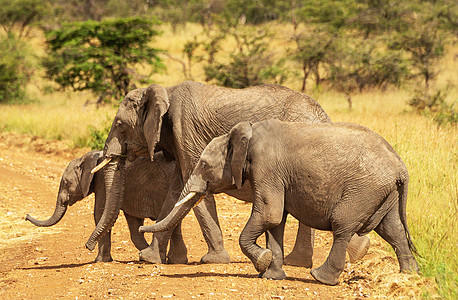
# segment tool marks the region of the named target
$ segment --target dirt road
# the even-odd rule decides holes
[[[232,264],[203,265],[198,263],[207,248],[195,217],[192,213],[186,217],[183,223],[183,235],[188,248],[189,263],[185,265],[155,265],[138,262],[138,252],[131,242],[124,217],[121,213],[113,229],[112,255],[115,261],[110,263],[93,263],[96,253],[83,248],[94,227],[92,213],[94,200],[91,196],[69,208],[63,220],[52,228],[38,228],[23,220],[27,212],[40,219],[48,218],[53,211],[61,174],[70,160],[82,154],[87,150],[71,151],[60,142],[46,142],[39,139],[7,133],[0,133],[0,299],[89,299],[112,298],[116,299],[163,298],[186,299],[194,298],[213,299],[300,299],[308,297],[316,299],[333,299],[419,297],[426,291],[435,295],[434,282],[417,275],[398,274],[399,267],[392,253],[387,251],[387,244],[375,235],[371,235],[372,246],[364,260],[353,265],[348,263],[338,285],[331,287],[317,283],[311,276],[308,269],[284,265],[287,280],[277,281],[259,279],[253,266],[240,250],[238,243],[238,237],[249,215],[251,205],[222,194],[217,195],[217,204],[226,247],[232,259]],[[319,266],[325,259],[331,244],[330,233],[318,232],[315,244],[314,266]],[[289,253],[294,243],[297,222],[292,219],[288,221],[285,237],[285,253]]]

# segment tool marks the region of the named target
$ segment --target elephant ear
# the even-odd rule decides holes
[[[80,186],[83,194],[83,197],[87,197],[90,193],[90,186],[92,182],[94,174],[90,171],[98,164],[98,160],[103,156],[103,151],[91,151],[83,156],[79,165]]]
[[[168,95],[166,90],[161,86],[155,84],[151,84],[146,90],[143,97],[144,97],[146,113],[143,125],[143,132],[148,146],[148,150],[150,154],[151,161],[153,161],[155,150],[156,145],[159,141],[161,133],[162,119],[168,109],[170,105]]]
[[[234,126],[229,133],[229,143],[232,149],[231,168],[232,175],[234,178],[237,188],[241,188],[243,182],[242,178],[243,174],[243,168],[245,165],[248,147],[249,141],[252,136],[252,125],[248,122],[241,122]]]

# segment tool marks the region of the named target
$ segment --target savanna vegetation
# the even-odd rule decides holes
[[[457,298],[458,288],[458,229],[458,89],[457,4],[450,0],[433,1],[319,0],[302,1],[236,0],[198,0],[124,1],[0,0],[0,106],[0,131],[9,131],[66,141],[74,147],[101,147],[118,102],[128,90],[154,82],[166,86],[190,80],[237,88],[266,83],[276,83],[307,93],[320,103],[334,121],[348,121],[365,125],[385,137],[395,148],[406,163],[410,174],[408,218],[414,241],[421,255],[418,259],[424,276],[435,278],[439,294],[445,298]]]

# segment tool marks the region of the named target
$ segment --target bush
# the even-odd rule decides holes
[[[151,67],[151,73],[164,69],[165,67],[158,55],[159,50],[151,48],[148,44],[154,36],[160,33],[152,28],[156,22],[140,18],[127,18],[125,19],[106,20],[101,22],[91,21],[70,23],[65,25],[60,29],[47,32],[47,42],[49,50],[49,55],[43,62],[47,73],[47,77],[55,81],[63,88],[71,88],[75,90],[90,90],[95,94],[100,96],[99,101],[107,99],[119,99],[126,95],[128,91],[135,88],[135,82],[144,83],[148,80],[146,76],[141,76],[136,73],[135,68],[139,63],[148,63]]]
[[[458,109],[455,107],[456,103],[449,104],[446,102],[447,94],[447,89],[446,89],[429,92],[418,90],[416,91],[414,96],[408,101],[409,105],[413,107],[418,111],[423,113],[423,114],[432,116],[433,120],[439,124],[437,125],[442,125],[449,124],[454,125],[458,124]]]
[[[89,139],[88,146],[93,150],[102,150],[104,147],[106,139],[108,136],[111,126],[112,121],[108,116],[107,118],[103,129],[98,129],[93,126],[89,125],[90,137],[90,141]]]
[[[19,103],[27,101],[26,92],[26,86],[29,81],[33,71],[28,48],[25,42],[19,40],[14,36],[10,34],[10,35],[0,38],[0,103]]]

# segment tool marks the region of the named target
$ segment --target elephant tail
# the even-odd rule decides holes
[[[405,229],[407,239],[409,247],[412,252],[418,256],[420,256],[414,244],[413,243],[410,232],[407,225],[406,211],[407,201],[408,188],[409,176],[407,172],[405,172],[398,181],[397,183],[398,189],[398,193],[400,198],[399,201],[399,210],[400,208],[399,215],[400,215],[401,221]]]

